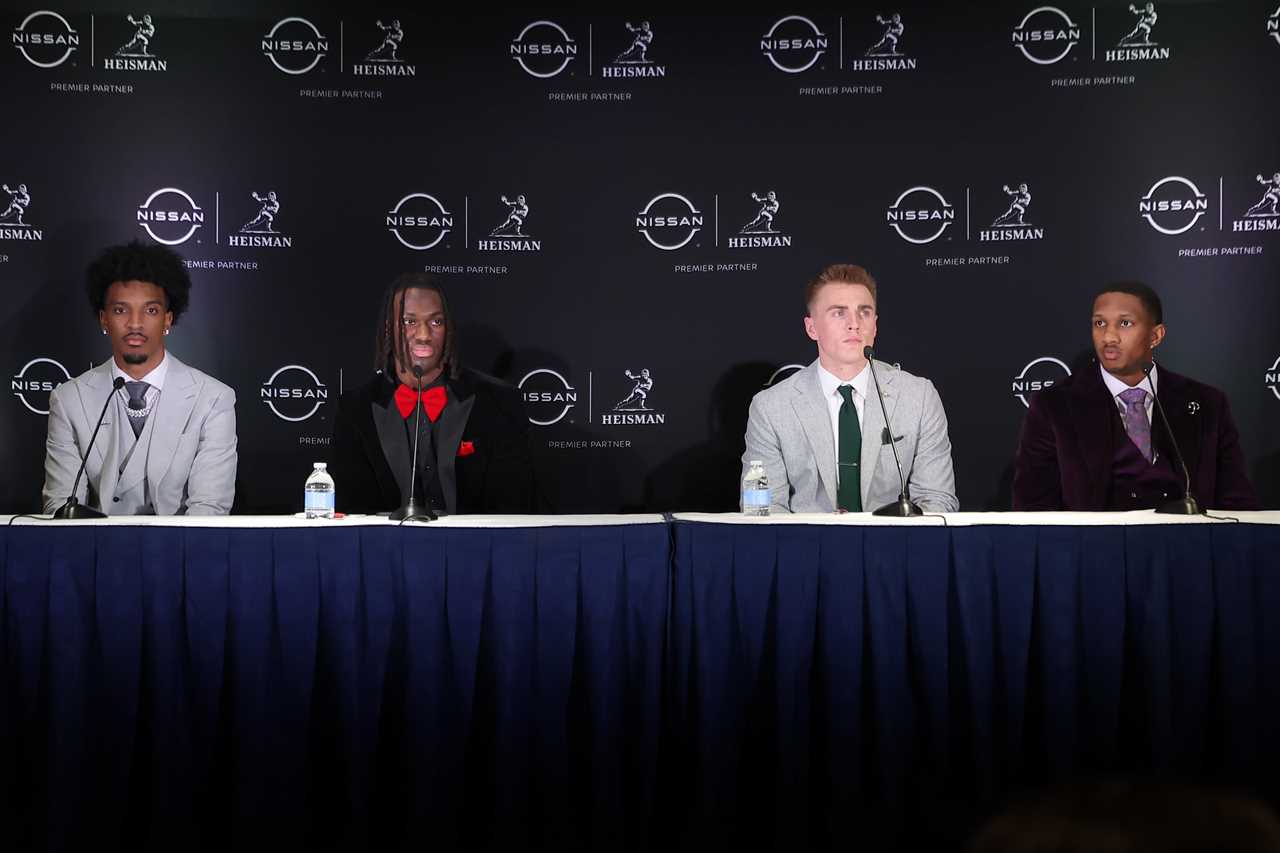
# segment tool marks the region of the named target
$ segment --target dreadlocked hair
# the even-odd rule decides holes
[[[452,379],[458,377],[460,367],[457,357],[455,325],[447,297],[439,280],[431,274],[424,272],[412,272],[398,275],[386,289],[382,301],[375,344],[375,370],[386,370],[390,378],[394,379],[397,364],[407,365],[411,363],[408,342],[404,334],[403,317],[404,293],[412,288],[433,291],[439,296],[444,317],[446,335],[442,362],[443,374]]]

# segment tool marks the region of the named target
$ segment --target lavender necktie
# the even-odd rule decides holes
[[[1141,388],[1131,388],[1118,395],[1125,405],[1121,416],[1128,436],[1143,456],[1149,462],[1153,462],[1150,421],[1147,416],[1145,403],[1149,392]]]

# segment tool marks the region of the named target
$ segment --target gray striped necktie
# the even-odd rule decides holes
[[[140,434],[145,425],[148,416],[146,400],[146,395],[150,383],[139,381],[126,381],[125,386],[128,396],[129,421],[136,438]]]

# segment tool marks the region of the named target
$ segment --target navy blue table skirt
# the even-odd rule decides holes
[[[0,845],[5,849],[243,849],[268,841],[280,849],[609,848],[626,840],[643,847],[654,824],[670,577],[669,526],[656,524],[582,528],[468,529],[367,527],[251,529],[156,527],[12,527],[0,531]]]
[[[1158,774],[1243,785],[1273,797],[1280,771],[1280,526],[1234,524],[1131,527],[888,527],[714,524],[675,522],[670,731],[682,760],[679,823],[686,848],[746,844],[780,849],[877,849],[915,840],[956,841],[977,817],[1012,789],[1089,773]]]

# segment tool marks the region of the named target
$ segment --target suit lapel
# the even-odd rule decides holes
[[[1161,367],[1158,371],[1158,393],[1172,431],[1190,474],[1196,480],[1197,461],[1200,457],[1200,413],[1204,408],[1204,401],[1193,397],[1189,385],[1184,378]],[[1162,429],[1154,433],[1165,437],[1160,446],[1170,455],[1170,459],[1181,480],[1176,451],[1167,441],[1167,436]],[[1153,410],[1153,421],[1160,419],[1160,412]]]
[[[862,449],[860,459],[860,492],[864,510],[871,510],[867,503],[882,450],[893,453],[884,442],[886,425],[876,392],[875,379],[868,375],[867,398],[864,403],[862,438]],[[876,369],[891,424],[898,400],[895,387],[898,370],[882,362]],[[903,429],[899,426],[889,440],[903,435]]]
[[[477,396],[460,380],[449,385],[450,399],[441,416],[438,428],[437,464],[440,484],[445,502],[446,511],[451,514],[457,514],[457,489],[456,466],[457,452]]]
[[[409,470],[412,463],[404,420],[395,404],[388,398],[385,403],[375,399],[370,404],[370,411],[380,451],[390,470],[400,494],[400,503],[407,502],[409,495]]]
[[[111,360],[107,360],[90,371],[85,377],[85,387],[81,390],[80,400],[88,432],[84,435],[87,442],[92,436],[92,432],[105,402],[112,391]],[[92,456],[105,472],[109,458],[114,469],[118,444],[116,440],[114,425],[117,408],[113,399],[113,404],[108,407],[102,423],[102,428],[91,452]]]
[[[832,507],[837,507],[835,443],[832,430],[830,413],[823,395],[817,372],[817,360],[798,375],[792,402],[799,423],[811,448],[820,479]]]
[[[1110,473],[1115,450],[1115,421],[1118,417],[1116,406],[1101,377],[1099,365],[1094,361],[1082,371],[1079,384],[1073,383],[1071,415],[1077,439],[1077,450],[1084,461],[1094,493],[1100,504],[1104,503],[1110,483]]]
[[[116,430],[120,425],[118,414],[121,405],[118,399],[112,399],[106,410],[102,425],[90,454],[90,459],[98,464],[98,475],[95,486],[92,474],[93,464],[86,464],[86,476],[89,481],[88,489],[96,492],[99,509],[109,504],[116,491],[119,460],[118,452],[119,440]],[[85,386],[80,391],[80,398],[86,426],[85,441],[91,439],[98,416],[109,396],[115,396],[112,387],[111,359],[90,370],[85,380]]]
[[[198,392],[198,386],[189,368],[169,352],[164,357],[171,360],[157,404],[139,439],[147,439],[149,433],[149,446],[146,445],[146,467],[130,465],[128,472],[131,482],[121,484],[121,490],[135,487],[144,470],[148,480],[153,502],[158,492],[158,486],[172,465],[178,442],[190,418]]]

